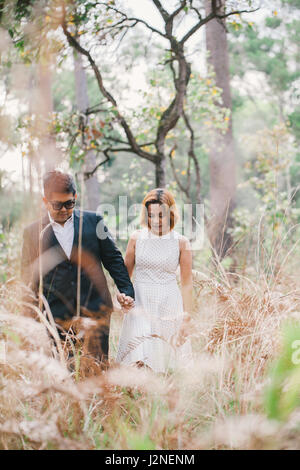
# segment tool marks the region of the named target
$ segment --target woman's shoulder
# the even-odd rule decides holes
[[[179,241],[180,248],[184,250],[189,249],[190,249],[190,242],[188,238],[180,233],[176,231],[174,231],[174,235]]]
[[[173,235],[171,236],[180,240],[184,239],[188,239],[186,237],[179,232],[174,229],[169,233]]]
[[[143,228],[139,229],[137,229],[133,232],[132,233],[130,236],[130,240],[134,241],[138,240],[145,231],[145,229]]]

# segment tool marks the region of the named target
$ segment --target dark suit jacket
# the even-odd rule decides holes
[[[110,274],[118,287],[119,291],[134,298],[134,290],[121,254],[107,228],[104,223],[102,216],[90,211],[82,211],[82,233],[81,258],[79,249],[79,236],[80,214],[79,209],[74,209],[74,240],[70,260],[67,257],[56,237],[49,220],[48,213],[40,220],[34,222],[24,229],[21,268],[21,275],[24,282],[32,287],[34,291],[38,290],[41,272],[43,283],[43,293],[48,302],[54,318],[65,320],[70,318],[76,314],[77,296],[77,286],[78,264],[81,259],[80,290],[80,306],[84,306],[90,311],[98,312],[102,305],[112,308],[112,301],[102,267],[102,263]]]

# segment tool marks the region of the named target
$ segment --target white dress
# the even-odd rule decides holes
[[[177,366],[190,367],[193,362],[191,344],[189,338],[181,347],[176,347],[176,340],[182,321],[184,313],[182,296],[176,280],[176,271],[178,267],[180,251],[179,244],[180,234],[174,230],[162,236],[156,235],[147,228],[138,231],[135,255],[135,278],[134,282],[135,298],[135,306],[124,315],[116,361],[117,363],[132,364],[138,361],[142,361],[156,372],[164,372]]]

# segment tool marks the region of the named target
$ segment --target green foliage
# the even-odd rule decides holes
[[[259,127],[274,127],[284,121],[296,139],[295,146],[300,143],[300,118],[297,107],[299,100],[298,84],[300,73],[295,64],[299,62],[299,55],[298,40],[300,29],[300,23],[296,15],[297,1],[280,1],[280,11],[275,10],[264,19],[264,29],[258,24],[249,24],[237,30],[231,26],[230,32],[233,38],[230,42],[231,72],[232,76],[237,76],[247,83],[248,79],[247,72],[252,72],[249,76],[250,80],[253,75],[253,71],[257,71],[257,92],[249,90],[249,100],[245,96],[243,105],[237,108],[233,99],[234,111],[233,121],[236,135],[240,135],[243,125],[242,120],[247,119],[248,133],[255,133]],[[292,187],[296,187],[299,180],[299,168],[294,150],[294,154],[289,171]],[[248,148],[240,147],[240,153],[242,158],[248,157]],[[299,192],[295,192],[296,206],[300,204]],[[250,111],[250,100],[255,104],[255,108]],[[249,109],[249,113],[245,116],[245,108]],[[246,85],[244,92],[248,93]],[[243,133],[247,133],[246,128]]]
[[[300,141],[300,113],[299,109],[296,110],[287,116],[290,122],[290,126],[292,131],[296,138],[296,139]]]
[[[130,432],[126,432],[126,434],[128,449],[137,450],[155,450],[156,447],[154,441],[153,443],[149,437],[150,436],[142,436],[138,433],[133,431],[128,431]]]
[[[300,406],[300,324],[290,322],[283,325],[282,334],[283,338],[280,355],[271,368],[269,374],[270,384],[266,387],[265,394],[265,406],[268,417],[272,419],[282,420],[286,420],[293,410]]]
[[[299,8],[300,8],[300,0],[282,0],[282,3],[288,5],[292,7]]]
[[[61,112],[65,111],[66,107],[66,102],[69,102],[71,109],[75,104],[76,100],[75,93],[75,79],[73,71],[66,70],[62,70],[59,74],[58,72],[54,78],[52,87],[53,105],[55,112]],[[59,132],[60,128],[56,127],[56,132]]]
[[[272,16],[274,17],[267,17],[265,20],[265,25],[269,28],[275,29],[279,27],[282,22],[282,19],[278,17],[274,16],[276,17]]]
[[[32,7],[34,3],[34,0],[19,0],[16,2],[15,9],[15,17],[17,21],[19,21],[23,19],[25,17],[29,17],[32,12]]]
[[[274,274],[269,265],[275,252],[278,264],[283,243],[292,250],[297,242],[300,232],[296,229],[300,219],[300,212],[295,195],[295,190],[298,183],[293,177],[293,171],[299,171],[296,166],[296,150],[293,137],[287,127],[283,125],[274,126],[272,130],[265,129],[245,138],[244,145],[246,145],[251,159],[247,160],[244,166],[245,174],[245,181],[239,184],[239,190],[245,191],[246,205],[237,206],[233,212],[233,228],[229,230],[235,242],[240,245],[235,254],[239,260],[248,266],[254,263],[258,271],[263,271],[268,278]]]
[[[256,159],[246,166],[250,174],[249,182],[258,193],[263,204],[264,212],[266,216],[266,220],[270,226],[275,232],[282,226],[281,221],[289,219],[290,223],[296,223],[300,214],[298,209],[291,206],[290,196],[287,185],[288,181],[284,176],[287,172],[287,178],[290,178],[290,168],[294,161],[295,155],[295,148],[291,140],[290,134],[286,126],[276,126],[270,131],[262,131],[257,134],[258,139],[256,145],[257,150]],[[253,176],[253,170],[255,170],[255,174]]]
[[[295,20],[290,21],[290,15],[279,17],[276,11],[276,15],[265,18],[265,29],[263,33],[259,31],[257,26],[252,25],[245,28],[239,28],[238,31],[231,29],[231,33],[235,36],[239,36],[241,40],[231,42],[230,49],[232,56],[231,70],[233,75],[237,74],[241,76],[250,68],[264,73],[268,82],[276,94],[289,89],[294,81],[299,77],[299,71],[292,68],[290,64],[294,62],[295,58],[295,50],[294,46],[297,42],[297,38],[299,34],[299,21]],[[280,29],[280,33],[276,35],[271,34],[274,29]]]
[[[15,276],[19,269],[20,249],[20,235],[14,231],[5,230],[0,223],[0,284],[5,282],[12,277]]]
[[[245,102],[245,98],[241,96],[238,90],[234,89],[232,91],[232,113],[234,114],[238,109],[242,107]]]
[[[20,218],[22,212],[29,202],[27,198],[25,198],[18,184],[10,181],[10,176],[8,172],[4,170],[0,170],[0,205],[1,209],[0,220],[0,226],[2,226],[3,230],[7,230],[11,228]],[[31,201],[31,206],[34,205]]]
[[[11,182],[8,172],[0,171],[0,205],[1,209],[0,220],[0,283],[5,281],[14,276],[19,269],[19,264],[21,243],[22,231],[17,229],[24,212],[33,214],[36,209],[36,199],[29,195],[25,195],[17,184]]]

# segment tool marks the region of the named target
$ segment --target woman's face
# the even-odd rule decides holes
[[[148,206],[148,226],[153,233],[160,235],[170,232],[170,208],[165,204],[153,203]]]

